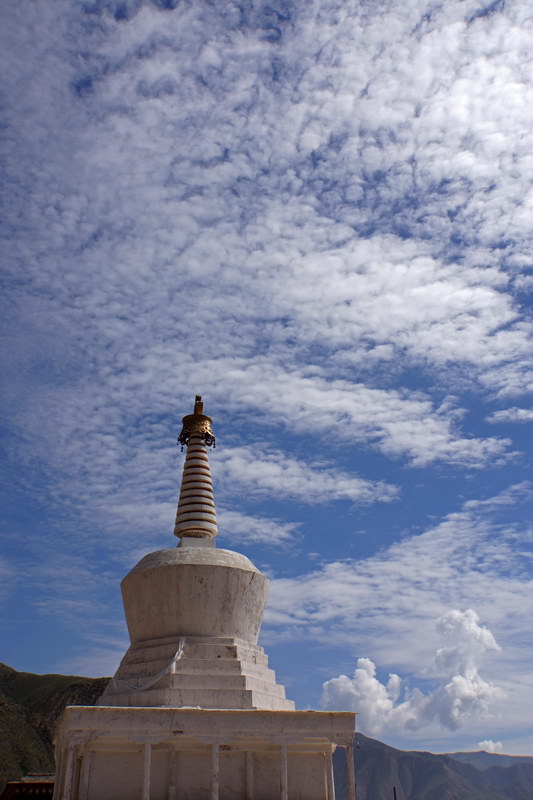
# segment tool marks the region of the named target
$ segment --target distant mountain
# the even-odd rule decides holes
[[[53,772],[55,768],[52,741],[55,727],[65,705],[93,705],[104,690],[109,678],[94,679],[76,676],[50,675],[38,675],[17,671],[0,663],[0,793],[8,779],[35,772]]]
[[[358,733],[354,753],[357,784],[357,800],[393,800],[393,788],[396,788],[397,800],[533,800],[533,758],[507,756],[482,752],[439,755],[424,752],[402,751]],[[42,675],[18,672],[0,663],[0,793],[8,779],[32,772],[54,772],[54,763],[52,741],[55,727],[65,705],[94,705],[108,683],[108,678],[94,679],[76,676]],[[334,757],[336,800],[347,800],[346,775],[344,752],[338,749]]]
[[[505,755],[503,762],[497,761],[492,765],[486,762],[485,755],[491,762],[496,754],[474,753],[442,755],[413,751],[401,751],[358,733],[355,738],[357,745],[354,752],[357,788],[357,800],[393,800],[393,790],[395,786],[397,800],[533,800],[533,759]],[[335,754],[334,761],[336,788],[336,800],[347,800],[344,753],[338,750]],[[466,761],[472,756],[482,764],[481,769]]]
[[[471,764],[479,769],[485,769],[492,766],[498,766],[503,767],[510,766],[517,763],[523,763],[533,765],[533,756],[512,756],[496,753],[491,753],[484,751],[473,751],[471,752],[462,752],[450,753],[444,754],[452,758],[462,762]]]

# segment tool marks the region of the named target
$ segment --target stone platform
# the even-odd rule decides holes
[[[133,644],[126,653],[116,673],[99,701],[99,705],[107,706],[178,707],[199,707],[207,709],[243,709],[294,710],[294,702],[285,698],[285,688],[276,683],[275,672],[268,668],[268,659],[262,648],[255,644],[231,637],[216,637],[184,636],[147,640]]]
[[[332,755],[337,746],[346,747],[347,785],[354,787],[352,741],[355,725],[355,714],[347,712],[223,710],[156,708],[80,707],[66,708],[57,732],[56,742],[58,759],[54,800],[277,800],[335,800]],[[352,787],[349,799],[354,800],[355,795]]]

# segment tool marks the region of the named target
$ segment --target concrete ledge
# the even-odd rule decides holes
[[[69,706],[65,710],[57,731],[58,739],[77,730],[91,737],[124,736],[142,741],[156,733],[163,740],[174,739],[187,733],[208,742],[220,737],[227,743],[239,738],[257,737],[276,742],[283,740],[296,742],[306,740],[324,740],[342,746],[351,745],[355,727],[355,712],[237,710],[229,709],[217,710],[204,709],[88,706]]]

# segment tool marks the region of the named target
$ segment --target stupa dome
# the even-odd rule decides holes
[[[161,550],[146,555],[123,580],[121,584],[126,617],[132,645],[148,639],[189,636],[211,636],[236,638],[256,645],[267,597],[267,580],[245,555],[228,550],[185,545],[180,547]]]

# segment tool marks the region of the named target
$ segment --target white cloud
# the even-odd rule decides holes
[[[147,4],[125,24],[104,12],[106,29],[93,37],[82,67],[68,62],[60,37],[88,20],[72,10],[58,30],[44,14],[38,22],[59,46],[54,56],[43,45],[47,79],[91,88],[82,98],[58,92],[44,126],[68,115],[62,141],[46,139],[47,164],[62,164],[67,152],[76,160],[72,176],[64,169],[55,195],[40,182],[28,213],[54,252],[26,264],[36,284],[57,300],[77,330],[91,330],[121,348],[129,341],[134,351],[162,338],[180,342],[209,322],[211,348],[220,351],[274,344],[286,358],[296,340],[295,360],[305,359],[317,342],[333,352],[336,369],[369,352],[389,362],[435,366],[441,373],[452,364],[460,365],[461,377],[475,375],[490,388],[519,392],[528,384],[529,327],[514,304],[500,256],[520,265],[529,231],[523,213],[531,169],[527,136],[531,88],[521,51],[526,42],[521,8],[467,23],[475,4],[453,3],[438,9],[388,7],[385,27],[381,13],[365,7],[346,13],[326,4],[318,12],[297,4],[275,49],[284,81],[273,80],[272,48],[264,38],[262,12],[241,32],[224,15],[200,7],[163,14]],[[41,75],[23,83],[31,97],[50,94]],[[513,229],[513,243],[494,252],[492,245]],[[44,143],[25,134],[29,154]],[[168,301],[183,292],[188,300],[177,309]],[[72,265],[71,247],[80,247],[79,261]],[[458,259],[449,258],[451,236]],[[19,54],[12,71],[19,81]],[[80,306],[71,302],[73,294],[84,298]],[[82,154],[73,145],[83,135]],[[53,269],[63,259],[71,269]],[[364,39],[364,50],[352,45]],[[20,123],[13,108],[12,124]]]
[[[384,500],[410,479],[401,471],[405,463],[425,468],[418,523],[423,523],[439,473],[457,480],[465,468],[498,467],[471,480],[493,482],[515,469],[510,439],[485,435],[476,420],[484,401],[520,395],[531,388],[531,323],[524,305],[530,285],[533,153],[529,4],[522,0],[480,10],[479,2],[352,4],[295,0],[278,15],[271,5],[155,3],[36,4],[22,0],[3,11],[6,169],[3,185],[9,197],[3,227],[7,281],[2,323],[7,337],[0,368],[10,384],[1,401],[10,479],[36,515],[20,545],[32,549],[36,524],[47,529],[47,557],[79,555],[71,578],[95,593],[94,574],[145,546],[169,546],[180,474],[171,442],[196,391],[202,392],[220,430],[220,460],[243,489],[244,509],[224,491],[221,519],[241,542],[289,544],[302,532],[294,523],[255,515],[252,501],[279,494],[304,502],[335,497],[357,503]],[[510,506],[510,494],[496,502],[477,501],[430,529],[360,561],[338,561],[275,587],[271,616],[285,633],[352,646],[393,670],[416,669],[437,645],[433,621],[449,607],[475,608],[504,644],[508,696],[518,714],[517,670],[525,687],[526,646],[518,636],[529,602],[530,533],[512,520],[495,525],[493,515]],[[38,582],[39,602],[52,613],[54,571]],[[489,422],[523,420],[523,408],[489,415]],[[272,442],[272,449],[249,455],[249,430],[255,440]],[[303,439],[313,447],[312,461],[299,459]],[[73,590],[57,575],[61,596]],[[412,640],[413,618],[421,635]]]
[[[441,748],[438,731],[463,719],[463,714],[473,714],[468,726],[470,736],[475,729],[482,737],[483,729],[474,719],[490,705],[507,737],[515,738],[511,731],[529,726],[525,698],[532,696],[529,675],[531,655],[529,639],[524,638],[522,620],[533,614],[530,568],[533,533],[524,522],[511,522],[515,515],[522,519],[525,509],[518,506],[531,500],[531,487],[524,483],[486,501],[466,503],[465,508],[421,534],[406,538],[368,558],[326,562],[313,571],[294,578],[277,578],[272,581],[266,623],[270,642],[299,640],[314,643],[315,648],[328,648],[330,664],[334,651],[368,659],[358,666],[356,687],[369,683],[383,708],[404,721],[427,719],[435,747]],[[395,674],[408,674],[410,684],[430,687],[404,694],[400,703],[394,694],[399,687],[408,686],[395,677],[390,685],[374,677],[372,663]],[[442,616],[453,605],[476,609],[489,629],[479,625],[472,614]],[[346,703],[353,692],[352,678],[343,678],[336,688],[346,692]],[[449,649],[443,648],[441,639],[448,627],[455,638]],[[492,649],[492,655],[479,677],[479,667],[483,654]],[[505,692],[505,702],[492,687],[496,686]],[[492,631],[503,648],[495,650]],[[402,735],[404,746],[409,736],[407,728]],[[435,678],[445,676],[435,690]],[[434,620],[443,618],[437,631]]]
[[[208,375],[219,375],[215,388],[216,398],[222,404],[226,397],[226,409],[237,412],[247,410],[259,415],[260,420],[273,420],[287,428],[308,435],[312,431],[331,434],[336,441],[367,442],[391,457],[406,456],[417,467],[438,460],[477,467],[490,459],[503,457],[510,442],[507,438],[463,438],[455,428],[462,413],[449,399],[436,409],[428,396],[421,392],[377,389],[344,380],[326,380],[318,369],[282,371],[267,361],[257,358],[252,361],[231,360],[191,365],[187,373],[192,386],[205,383]]]
[[[478,467],[508,456],[509,440],[472,435],[461,411],[469,405],[460,397],[454,409],[446,400],[447,388],[519,394],[530,382],[530,326],[515,301],[513,287],[528,264],[528,189],[533,174],[528,139],[531,87],[522,53],[526,43],[522,6],[470,21],[476,3],[449,3],[443,8],[390,6],[386,9],[294,6],[285,22],[278,20],[280,39],[270,42],[271,21],[263,5],[238,22],[219,9],[177,7],[167,14],[146,2],[121,22],[108,5],[93,16],[65,4],[65,14],[41,12],[30,31],[24,23],[30,8],[25,2],[8,16],[15,46],[6,78],[17,90],[7,115],[25,182],[10,204],[12,263],[17,271],[22,262],[32,290],[16,285],[17,317],[10,329],[13,346],[5,360],[18,366],[5,417],[17,437],[25,430],[28,456],[42,458],[49,470],[80,474],[84,465],[86,489],[123,484],[131,461],[127,440],[149,411],[166,416],[198,387],[217,384],[216,401],[234,410],[283,424],[293,406],[298,433],[338,431],[350,441],[420,466],[440,462]],[[431,388],[416,392],[406,371],[430,372]],[[140,516],[160,525],[154,498],[146,498]],[[292,477],[293,491],[309,497],[308,479]],[[24,55],[30,47],[42,69],[28,69]],[[82,30],[83,57],[77,57],[70,46]],[[375,493],[362,476],[358,502]],[[57,381],[43,377],[43,349]],[[25,362],[29,335],[41,345]],[[34,158],[41,170],[25,170]]]
[[[372,735],[378,735],[385,729],[389,732],[405,729],[417,730],[435,723],[449,730],[456,730],[469,720],[486,718],[494,701],[503,697],[503,691],[481,678],[479,668],[487,651],[499,649],[491,632],[485,627],[479,625],[479,617],[471,608],[464,612],[453,609],[440,618],[436,627],[438,632],[452,640],[452,645],[437,649],[431,671],[443,678],[437,688],[427,694],[416,688],[402,687],[402,681],[397,674],[390,674],[386,685],[376,678],[376,667],[369,658],[359,658],[352,679],[344,675],[326,681],[323,685],[322,706],[327,710],[357,710],[360,729]]]
[[[437,648],[433,622],[454,604],[475,608],[497,633],[498,638],[512,637],[519,649],[520,622],[528,602],[530,548],[533,535],[526,524],[511,522],[514,511],[522,505],[520,515],[531,498],[531,486],[525,483],[512,487],[491,499],[467,502],[461,511],[449,514],[444,520],[420,534],[410,536],[367,558],[324,562],[317,570],[292,578],[279,578],[272,582],[269,624],[283,627],[290,635],[322,638],[331,645],[357,642],[357,648],[373,655],[379,663],[395,663],[414,671],[421,662],[428,663],[428,647]],[[512,656],[518,658],[518,650]]]
[[[527,409],[514,407],[495,411],[487,417],[487,422],[494,423],[517,422],[529,422],[533,421],[533,409]]]
[[[493,741],[489,739],[478,742],[478,746],[480,749],[489,753],[503,753],[503,745],[501,741]]]
[[[232,542],[236,547],[239,542],[243,546],[260,543],[269,546],[286,546],[290,544],[296,532],[300,526],[299,523],[289,523],[270,518],[254,516],[235,511],[217,509],[217,515],[220,535]]]
[[[398,497],[399,488],[381,481],[373,482],[320,463],[309,464],[291,457],[281,451],[255,445],[220,449],[213,461],[213,472],[218,486],[224,493],[238,495],[243,492],[274,497],[287,497],[311,504],[329,503],[336,500],[348,500],[359,503],[390,502]]]
[[[513,380],[518,388],[527,389],[529,379],[525,369],[530,360],[527,325],[520,323],[519,309],[513,309],[511,299],[504,291],[508,278],[494,267],[445,263],[431,256],[428,245],[389,236],[375,235],[366,239],[344,243],[342,249],[331,248],[328,253],[303,253],[289,262],[281,284],[273,274],[268,284],[261,275],[257,292],[274,297],[284,315],[294,315],[300,338],[327,344],[336,351],[335,369],[351,363],[364,373],[367,350],[371,355],[367,368],[375,368],[376,346],[382,359],[394,362],[400,352],[416,363],[429,364],[440,371],[452,364],[467,364],[488,383],[511,389]]]
[[[23,432],[25,441],[19,442],[17,458],[22,451],[34,470],[40,465],[40,480],[45,480],[47,493],[60,506],[74,510],[81,528],[93,528],[96,521],[111,549],[122,548],[125,536],[151,537],[155,543],[170,534],[182,469],[178,450],[172,443],[180,424],[160,421],[179,396],[182,409],[186,410],[199,387],[210,386],[205,409],[223,424],[233,412],[240,415],[238,426],[231,426],[242,438],[268,421],[308,438],[312,430],[318,453],[329,439],[326,457],[331,458],[331,447],[373,447],[393,458],[408,458],[416,467],[439,461],[479,468],[488,462],[497,463],[509,457],[508,439],[464,437],[457,427],[462,414],[451,398],[436,409],[428,396],[420,392],[376,389],[345,380],[330,381],[311,370],[283,371],[272,360],[232,358],[192,362],[165,345],[157,359],[141,357],[117,375],[100,391],[98,383],[44,390],[14,413],[18,432]],[[211,457],[215,475],[221,478],[219,498],[230,512],[243,495],[235,493],[236,483],[249,491],[248,503],[258,491],[275,498],[278,493],[307,502],[345,499],[360,503],[392,500],[397,491],[390,483],[369,480],[332,467],[309,464],[280,449],[255,452],[248,446],[226,449],[219,436],[220,446]],[[173,377],[183,371],[184,380]]]

